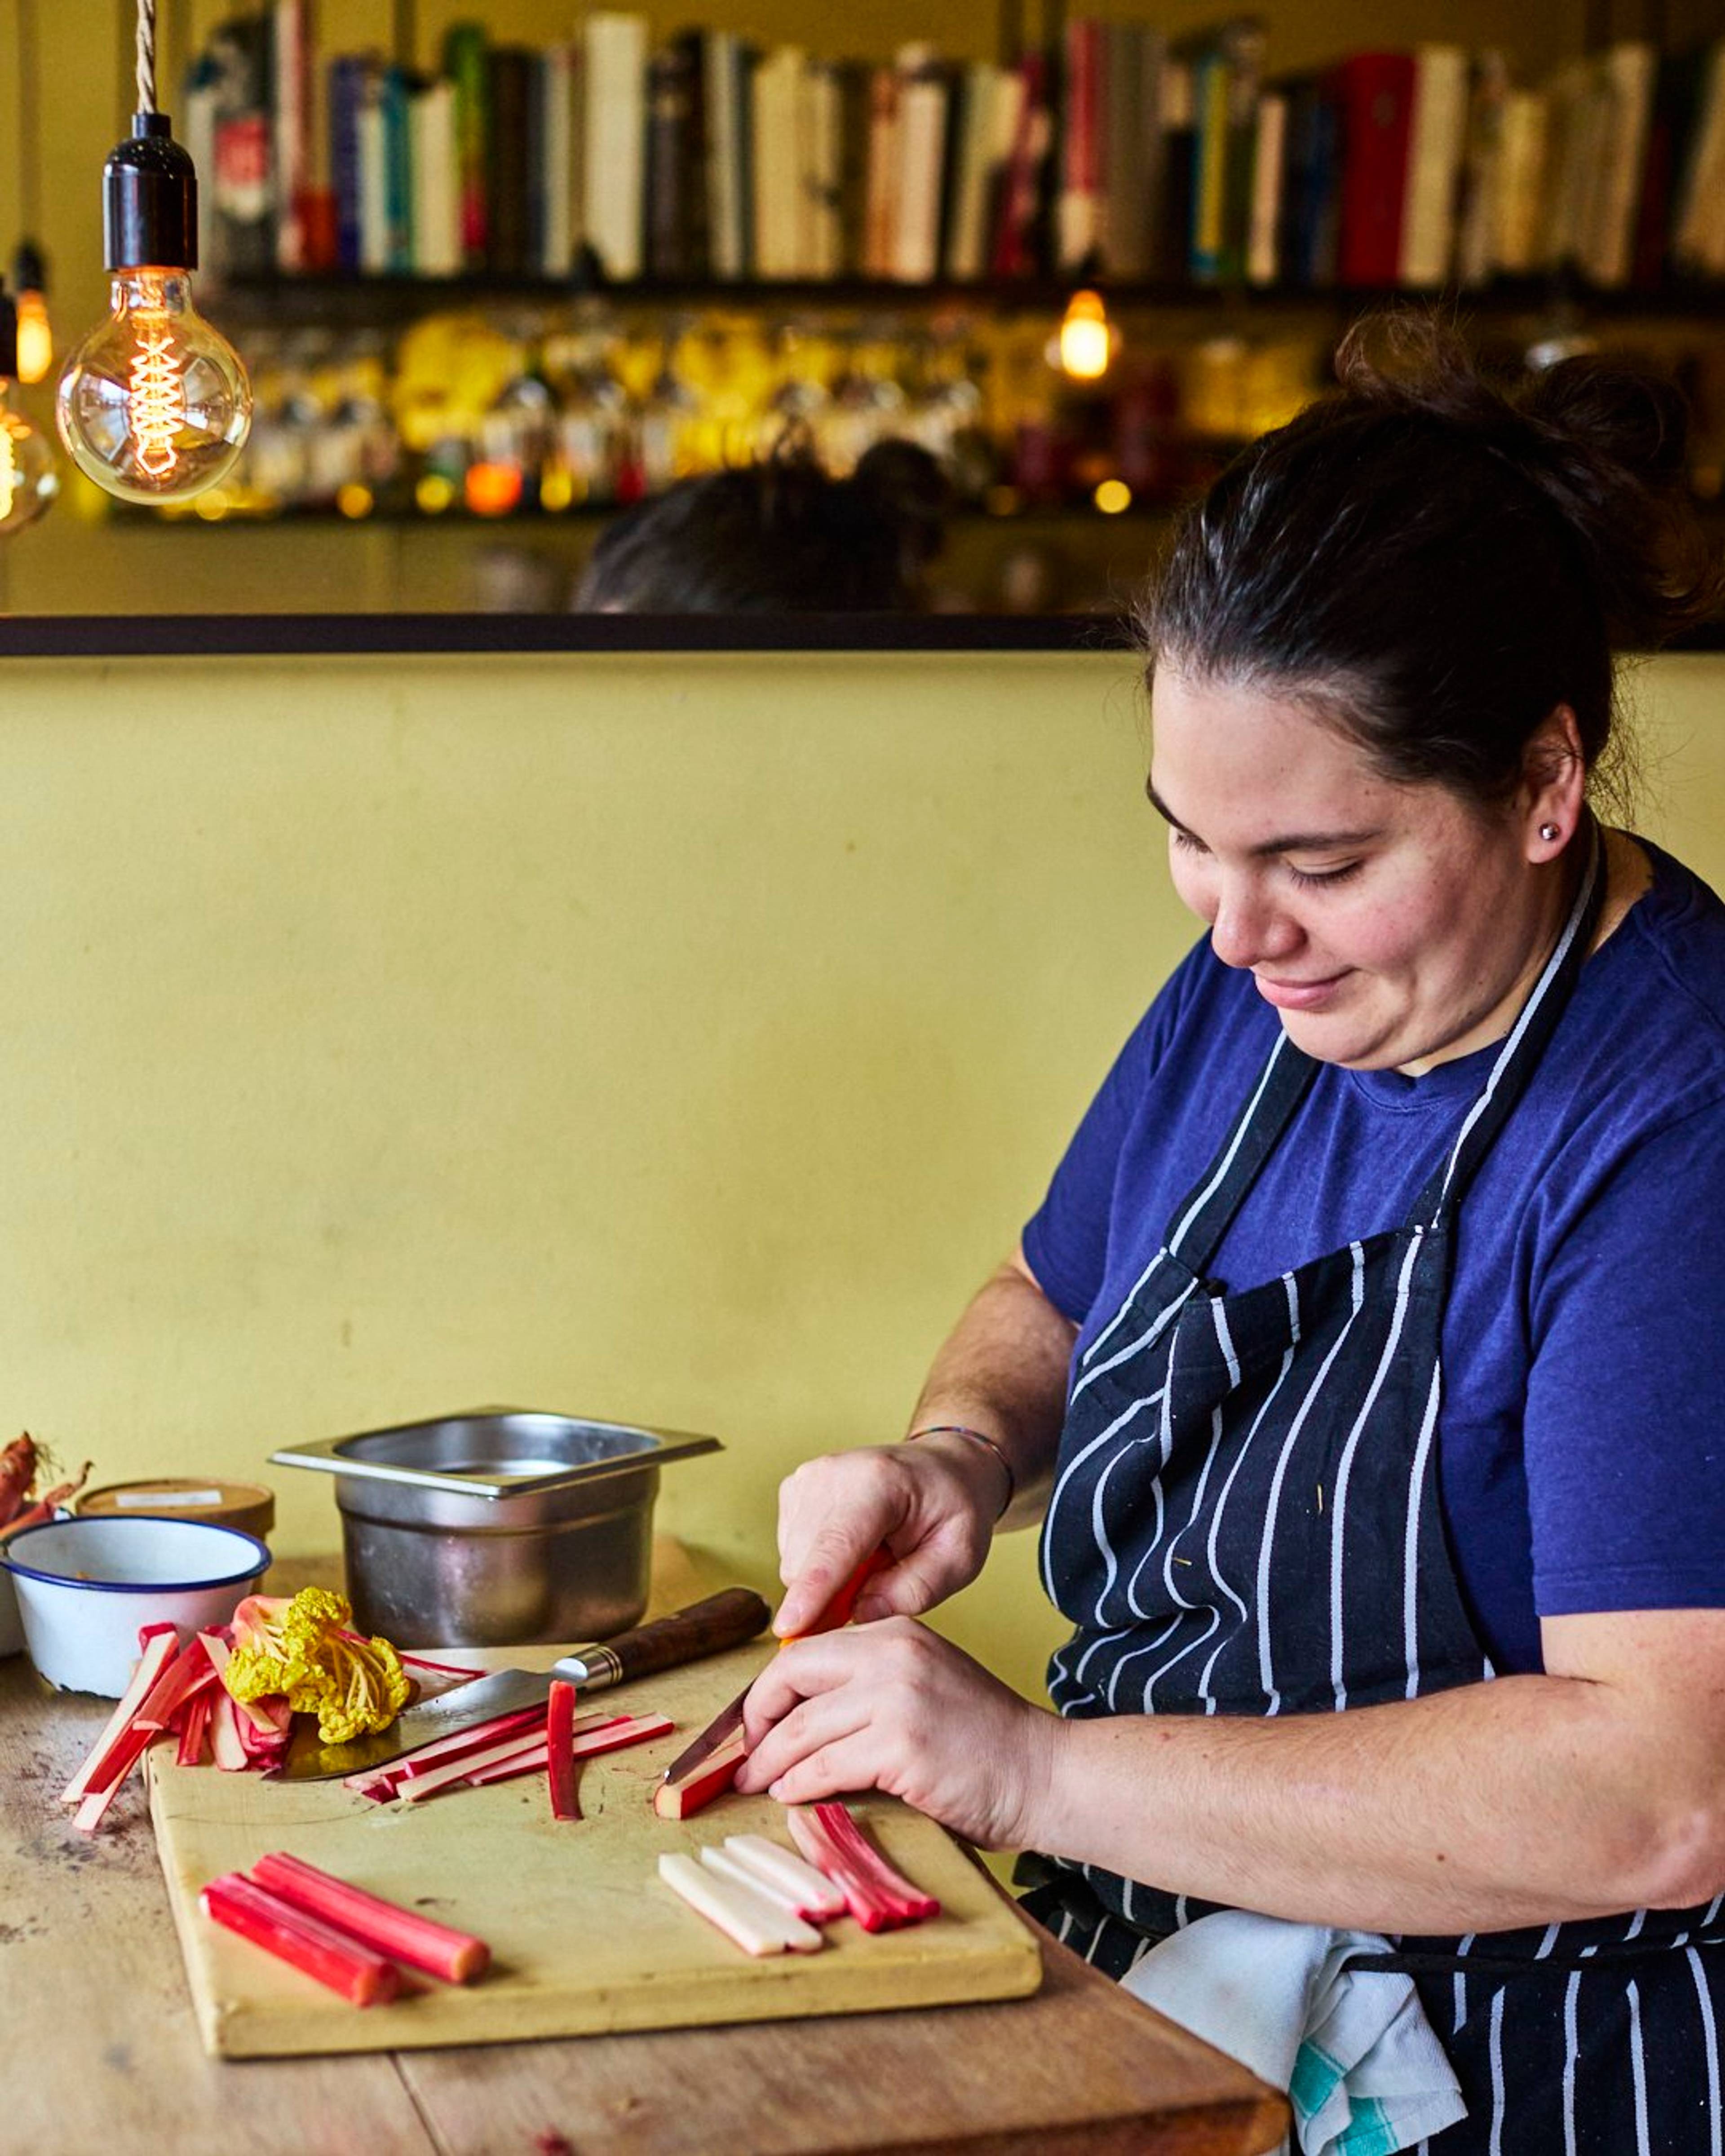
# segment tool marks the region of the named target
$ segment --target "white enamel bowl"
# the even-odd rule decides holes
[[[0,1547],[0,1560],[15,1588],[26,1643],[37,1671],[55,1687],[116,1698],[123,1694],[139,1654],[138,1632],[148,1624],[172,1623],[182,1635],[227,1624],[241,1598],[254,1589],[272,1560],[265,1543],[239,1529],[184,1519],[95,1516],[53,1522],[23,1530]]]

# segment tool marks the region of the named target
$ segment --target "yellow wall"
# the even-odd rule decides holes
[[[1131,664],[1110,656],[940,656],[6,663],[0,674],[0,1432],[25,1425],[106,1481],[159,1472],[262,1477],[278,1489],[280,1551],[333,1546],[336,1514],[326,1481],[263,1464],[272,1446],[496,1400],[715,1431],[727,1450],[667,1471],[659,1520],[762,1582],[770,1578],[775,1483],[805,1453],[901,1434],[927,1356],[973,1283],[1009,1245],[1108,1057],[1192,932],[1168,890],[1157,824],[1142,798],[1143,721]],[[1672,812],[1643,822],[1725,884],[1725,659],[1682,659],[1646,674],[1655,778]],[[1051,1633],[1021,1537],[956,1609],[952,1629],[1020,1683],[1034,1684]]]

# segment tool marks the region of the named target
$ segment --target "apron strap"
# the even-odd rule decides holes
[[[1598,822],[1589,814],[1589,853],[1581,882],[1558,939],[1497,1055],[1481,1092],[1469,1111],[1445,1159],[1440,1163],[1415,1202],[1409,1224],[1432,1226],[1441,1214],[1458,1205],[1504,1123],[1521,1098],[1568,1004],[1587,956],[1603,906],[1605,884],[1604,850]]]
[[[1202,1178],[1176,1210],[1165,1248],[1195,1274],[1201,1275],[1252,1185],[1311,1086],[1318,1066],[1280,1030],[1266,1065],[1229,1133]]]

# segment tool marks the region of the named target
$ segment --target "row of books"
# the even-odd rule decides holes
[[[1725,43],[1676,55],[1630,40],[1565,65],[1538,87],[1513,84],[1502,54],[1441,44],[1351,56],[1291,78],[1268,75],[1263,22],[1241,16],[1177,41],[1147,23],[1070,19],[1055,45],[1006,64],[951,61],[920,43],[882,62],[829,62],[717,29],[691,29],[655,46],[643,14],[595,10],[572,38],[543,50],[493,41],[477,23],[451,28],[434,73],[365,54],[320,54],[311,0],[275,0],[218,26],[190,70],[183,132],[205,181],[203,256],[216,273],[567,278],[583,263],[613,281],[874,279],[913,283],[1049,275],[1307,288],[1480,285],[1499,275],[1574,270],[1604,290],[1725,274]]]

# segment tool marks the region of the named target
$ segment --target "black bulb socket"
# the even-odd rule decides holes
[[[104,165],[104,234],[105,264],[111,272],[148,267],[190,271],[198,265],[197,177],[193,158],[173,138],[167,115],[152,111],[134,115],[131,136],[112,150]]]
[[[0,286],[0,380],[9,381],[16,379],[18,372],[18,316],[16,305],[11,295]]]
[[[49,287],[45,259],[39,247],[32,240],[27,239],[20,243],[13,259],[10,281],[19,293],[34,291],[45,295]]]

